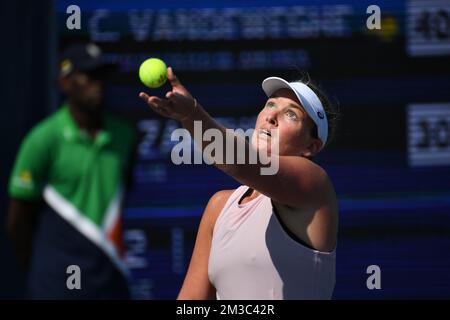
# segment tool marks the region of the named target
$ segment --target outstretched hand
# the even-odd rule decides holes
[[[168,79],[172,87],[172,90],[167,92],[164,99],[156,96],[150,96],[144,92],[139,93],[139,97],[144,101],[156,112],[162,116],[179,121],[183,121],[193,115],[196,107],[196,101],[188,91],[181,83],[174,73],[171,67],[168,67]]]

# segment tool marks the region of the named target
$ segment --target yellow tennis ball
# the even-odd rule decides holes
[[[161,86],[166,82],[167,78],[167,67],[165,63],[161,60],[157,58],[149,58],[142,63],[139,69],[139,77],[143,84],[151,88],[157,88]]]

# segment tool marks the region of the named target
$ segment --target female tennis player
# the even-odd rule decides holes
[[[213,195],[207,205],[201,220],[191,261],[178,299],[331,299],[335,283],[335,251],[337,243],[338,209],[335,191],[327,173],[312,160],[329,141],[334,127],[334,114],[326,97],[314,86],[299,81],[289,82],[276,76],[263,80],[262,87],[268,98],[258,115],[253,136],[250,143],[245,143],[246,153],[256,148],[267,148],[275,142],[278,147],[278,171],[272,175],[262,175],[260,169],[267,166],[261,163],[253,164],[214,164],[221,170],[239,182],[241,186],[234,190],[222,190]],[[226,137],[225,128],[214,120],[180,82],[170,67],[167,75],[172,87],[164,99],[141,92],[139,96],[158,114],[178,121],[194,136],[194,121],[201,121],[203,133],[209,129],[218,129]],[[200,143],[203,150],[210,142],[204,142]]]

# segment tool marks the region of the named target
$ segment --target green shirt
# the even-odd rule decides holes
[[[79,213],[98,226],[102,225],[108,210],[117,195],[123,181],[135,138],[132,128],[119,120],[109,115],[104,116],[103,127],[93,140],[84,130],[79,128],[72,117],[66,103],[56,112],[35,126],[22,142],[9,183],[9,195],[14,198],[29,200],[36,200],[42,197],[44,188],[50,187],[62,199],[67,203],[76,208]]]

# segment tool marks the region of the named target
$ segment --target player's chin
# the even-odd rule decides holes
[[[103,111],[104,105],[104,100],[102,99],[88,99],[90,100],[86,101],[85,106],[86,111],[92,114],[97,114]]]

